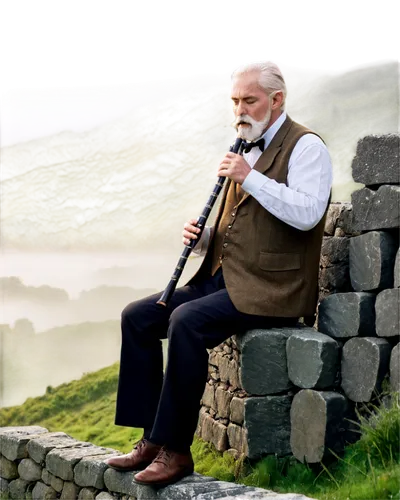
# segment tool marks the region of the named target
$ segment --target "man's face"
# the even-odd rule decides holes
[[[235,116],[235,120],[234,124],[239,136],[246,140],[251,141],[261,136],[268,127],[271,116],[271,109],[269,96],[259,85],[258,81],[259,77],[259,72],[255,71],[240,75],[233,80],[231,97]]]

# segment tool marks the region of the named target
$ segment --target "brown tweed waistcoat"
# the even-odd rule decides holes
[[[239,311],[250,314],[269,316],[290,317],[312,316],[315,312],[318,296],[318,280],[320,255],[326,212],[320,222],[309,231],[301,231],[281,221],[260,205],[256,199],[242,190],[231,180],[227,179],[214,227],[213,235],[205,258],[194,280],[206,273],[213,272],[221,265],[228,293],[234,305]],[[313,132],[287,118],[253,168],[280,183],[287,183],[288,166],[290,155],[301,136]]]

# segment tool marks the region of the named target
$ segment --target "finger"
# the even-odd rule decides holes
[[[184,238],[193,239],[197,239],[198,237],[197,235],[192,232],[185,230],[184,230],[182,234]]]

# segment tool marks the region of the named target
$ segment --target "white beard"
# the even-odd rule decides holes
[[[248,115],[241,115],[237,117],[233,125],[236,129],[239,137],[247,141],[253,141],[259,138],[263,133],[267,127],[271,117],[272,109],[270,108],[267,112],[263,120],[257,121],[252,118]],[[241,126],[240,123],[246,123],[251,126]]]

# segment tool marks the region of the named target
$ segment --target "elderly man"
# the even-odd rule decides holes
[[[193,472],[193,463],[190,448],[197,423],[201,398],[207,377],[208,361],[207,348],[213,348],[230,336],[250,329],[294,325],[300,317],[313,317],[317,303],[319,259],[325,218],[332,181],[332,167],[327,149],[318,135],[291,120],[284,110],[286,86],[279,68],[274,63],[260,63],[238,69],[232,76],[232,101],[238,135],[247,141],[243,156],[229,152],[221,161],[217,174],[228,178],[215,224],[212,228],[206,227],[194,250],[206,256],[198,272],[187,285],[176,290],[167,307],[156,304],[161,293],[129,304],[122,313],[122,346],[116,417],[116,425],[145,428],[143,437],[130,454],[107,460],[110,466],[122,471],[145,469],[135,475],[135,480],[140,483],[160,486],[172,483]],[[199,237],[193,218],[184,225],[183,240],[185,244]],[[161,339],[169,337],[168,363],[163,377]]]

